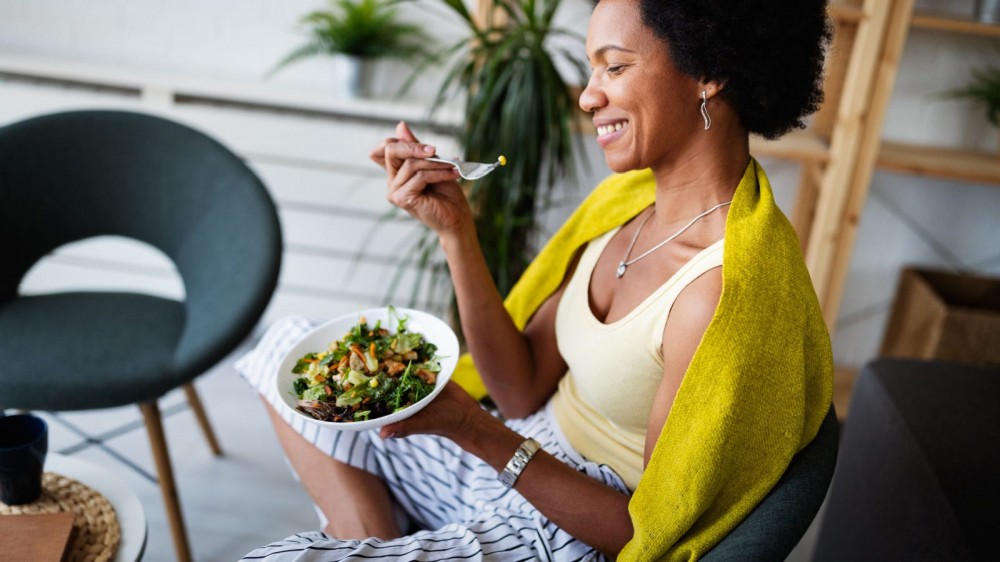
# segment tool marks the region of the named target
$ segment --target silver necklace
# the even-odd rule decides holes
[[[640,224],[635,233],[627,250],[616,271],[616,275],[619,279],[623,277],[628,267],[646,257],[682,234],[702,218],[723,206],[730,205],[732,201],[729,201],[719,204],[707,210],[695,217],[682,228],[664,240],[632,260],[627,259],[634,246],[645,223],[650,219],[653,214],[652,212],[647,215]]]

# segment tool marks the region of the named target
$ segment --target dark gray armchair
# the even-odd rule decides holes
[[[996,559],[996,538],[1000,520],[1000,367],[980,367],[937,361],[880,358],[863,367],[852,393],[850,414],[847,418],[837,467],[813,556],[816,561],[907,560],[963,561]]]
[[[145,417],[179,560],[191,559],[156,400],[166,392],[183,386],[215,453],[220,453],[191,382],[227,355],[250,333],[269,301],[276,285],[281,255],[281,235],[275,207],[265,187],[238,157],[214,140],[190,128],[152,115],[115,111],[75,111],[32,118],[0,128],[0,407],[30,410],[80,410],[139,404]],[[182,302],[137,293],[79,292],[25,296],[18,293],[22,278],[34,263],[63,244],[100,235],[118,235],[146,242],[165,253],[177,267],[187,294]]]

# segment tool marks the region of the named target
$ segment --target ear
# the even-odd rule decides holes
[[[701,79],[698,84],[699,92],[703,91],[706,92],[706,96],[709,100],[719,94],[725,87],[725,82],[714,80]]]

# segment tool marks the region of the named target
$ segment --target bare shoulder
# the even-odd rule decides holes
[[[684,369],[714,316],[723,290],[721,266],[707,271],[691,282],[682,290],[672,306],[664,332],[664,345],[663,350],[665,359],[674,358],[681,361]]]
[[[689,283],[678,296],[671,310],[670,317],[673,320],[681,319],[683,324],[689,324],[693,326],[701,325],[705,328],[713,317],[721,297],[723,286],[721,267],[716,267],[707,271]]]

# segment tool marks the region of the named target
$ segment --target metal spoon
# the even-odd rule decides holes
[[[484,163],[464,161],[457,158],[451,158],[429,157],[425,160],[453,165],[458,170],[459,174],[463,179],[470,180],[478,180],[490,173],[498,167],[506,164],[506,160],[504,156],[500,156],[496,162],[490,163]]]

